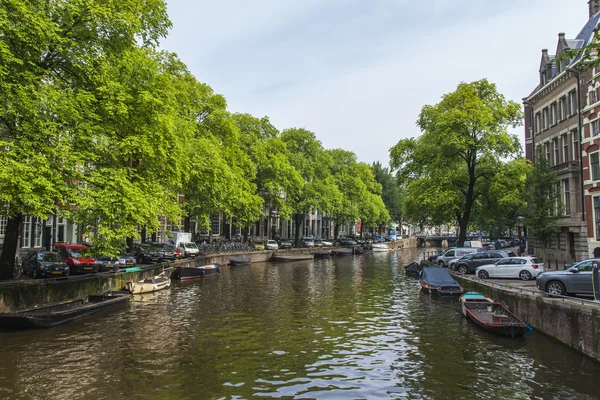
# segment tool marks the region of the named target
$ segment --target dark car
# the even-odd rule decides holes
[[[353,246],[357,244],[357,242],[350,238],[340,238],[339,241],[340,246]]]
[[[285,239],[281,239],[278,244],[280,249],[291,249],[293,246],[291,240]]]
[[[150,245],[157,251],[162,254],[163,258],[163,260],[170,261],[174,261],[178,258],[177,255],[176,248],[173,246],[163,243],[151,243]]]
[[[54,245],[55,250],[60,254],[63,260],[69,267],[69,271],[70,275],[79,274],[96,273],[100,269],[94,258],[87,254],[88,250],[88,246],[77,244],[70,244],[60,243]]]
[[[138,244],[134,245],[133,254],[138,264],[147,263],[151,263],[155,262],[159,263],[163,262],[163,256],[161,252],[155,249],[152,245],[148,244]]]
[[[136,258],[128,254],[123,249],[120,254],[116,257],[104,255],[97,258],[97,262],[99,265],[99,271],[101,272],[110,271],[117,272],[119,268],[124,268],[132,266],[136,264]]]
[[[22,264],[23,272],[30,275],[34,278],[69,277],[69,267],[63,260],[62,256],[58,252],[40,251],[30,251],[22,258]]]
[[[594,258],[581,261],[573,264],[567,270],[559,270],[545,271],[539,274],[536,279],[536,286],[540,289],[550,294],[557,295],[582,294],[593,294],[592,274],[594,261],[600,264],[600,258]]]
[[[453,269],[463,274],[474,273],[477,267],[484,265],[496,263],[499,260],[510,257],[509,253],[505,251],[497,250],[492,251],[488,251],[468,254],[459,259],[454,265]]]

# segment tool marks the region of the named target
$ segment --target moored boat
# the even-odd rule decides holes
[[[6,313],[0,313],[0,328],[22,329],[35,328],[46,328],[65,323],[86,316],[112,306],[119,304],[123,304],[131,298],[130,293],[125,291],[119,291],[88,295],[86,298],[80,298],[42,305],[38,307]]]
[[[220,266],[217,264],[207,264],[205,265],[189,267],[177,267],[174,275],[176,279],[180,280],[184,280],[193,279],[216,275],[216,274],[220,273]]]
[[[464,293],[463,289],[457,281],[452,277],[447,269],[438,267],[424,267],[420,275],[419,283],[423,289],[428,291],[441,297],[456,297]]]
[[[315,258],[326,258],[331,257],[332,253],[332,251],[330,250],[317,250],[317,251],[313,253]]]
[[[233,265],[234,266],[250,264],[251,263],[251,259],[250,257],[246,255],[241,255],[243,256],[238,256],[230,258],[229,261],[229,265]]]
[[[147,278],[136,282],[127,282],[127,290],[132,294],[139,294],[153,292],[161,290],[166,288],[170,286],[171,281],[164,271],[162,273],[156,276]]]
[[[314,259],[314,255],[312,254],[301,254],[297,255],[279,254],[274,254],[270,257],[270,261],[279,262],[289,262]]]
[[[416,262],[413,262],[404,267],[405,273],[409,275],[418,276],[421,272],[423,268],[424,267],[420,264]]]
[[[332,255],[338,256],[349,255],[353,254],[353,248],[339,247],[331,250],[332,251]]]
[[[389,252],[390,250],[390,249],[388,245],[384,243],[376,243],[372,245],[372,250],[375,252]]]
[[[484,329],[496,333],[511,337],[523,335],[527,330],[527,324],[520,319],[500,303],[493,300],[477,292],[466,292],[459,299],[463,315]]]

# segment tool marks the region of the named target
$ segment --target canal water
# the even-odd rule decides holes
[[[402,267],[420,256],[415,249],[399,252],[280,264],[262,263],[238,267],[224,267],[219,276],[181,285],[175,282],[171,289],[152,295],[136,296],[129,305],[48,330],[19,332],[0,332],[0,399],[164,399],[273,398],[368,399],[422,398],[427,399],[574,399],[599,398],[600,365],[533,330],[523,338],[510,339],[486,333],[464,319],[456,300],[440,299],[421,292],[414,278],[405,277]]]

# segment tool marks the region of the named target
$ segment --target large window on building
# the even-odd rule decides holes
[[[562,151],[563,162],[567,162],[570,161],[569,152],[569,145],[568,134],[566,133],[562,135],[562,139],[563,153]]]
[[[544,145],[546,158],[550,164],[551,161],[550,158],[551,157],[550,148],[550,143],[548,142],[547,141]]]
[[[31,216],[25,216],[24,219],[23,223],[23,227],[21,239],[21,247],[23,248],[27,248],[31,247]]]
[[[560,156],[559,147],[559,143],[558,138],[554,138],[553,141],[554,158],[553,163],[555,165],[557,165],[561,163]]]
[[[599,122],[600,121],[596,120],[591,123],[591,128],[592,136],[598,136],[600,133]]]
[[[8,218],[4,216],[0,216],[0,237],[4,237],[6,230],[7,220]]]
[[[568,110],[567,105],[567,100],[566,96],[564,96],[559,99],[559,109],[560,119],[561,121],[566,119],[567,117]]]
[[[543,124],[543,129],[545,130],[549,128],[549,114],[548,109],[547,107],[542,110]]]
[[[535,132],[536,134],[541,132],[542,128],[541,121],[541,114],[539,111],[535,116]]]
[[[593,198],[594,202],[594,209],[596,230],[596,240],[600,240],[600,196],[597,196]]]
[[[558,107],[557,102],[555,102],[551,104],[551,109],[550,107],[551,113],[551,123],[552,125],[556,125],[558,122]]]
[[[577,114],[577,98],[576,91],[574,90],[570,92],[569,95],[570,116],[573,116]]]
[[[563,194],[562,192],[563,197],[564,211],[565,215],[570,215],[570,184],[569,179],[564,179],[562,183],[563,189]]]
[[[590,155],[590,162],[591,174],[592,180],[600,180],[600,152],[596,152],[591,154]]]
[[[572,160],[578,161],[580,152],[579,145],[579,134],[577,129],[575,129],[571,131],[572,142],[573,144],[572,148],[573,154]]]

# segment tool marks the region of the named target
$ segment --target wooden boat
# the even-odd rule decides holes
[[[314,257],[317,258],[327,258],[331,257],[332,253],[332,251],[330,250],[316,250],[318,251],[314,252]]]
[[[389,252],[390,250],[390,249],[388,245],[384,243],[376,243],[372,245],[372,248],[373,252]]]
[[[353,250],[352,248],[338,247],[340,248],[335,248],[330,251],[332,251],[332,255],[339,256],[349,255],[353,254]]]
[[[314,259],[314,255],[312,254],[291,255],[283,254],[273,254],[270,259],[270,261],[279,262],[289,262]]]
[[[117,292],[109,292],[102,294],[96,294],[88,295],[87,298],[78,298],[55,303],[51,303],[28,309],[7,313],[0,313],[0,328],[22,329],[35,328],[46,328],[65,323],[86,316],[112,306],[119,304],[123,304],[131,298],[129,292],[123,291]]]
[[[423,268],[424,267],[420,264],[416,262],[413,262],[408,265],[404,267],[405,273],[409,275],[418,276],[421,272]]]
[[[144,279],[137,282],[127,282],[127,290],[132,294],[139,294],[153,292],[161,290],[166,288],[170,286],[171,281],[169,277],[163,272],[156,276]]]
[[[249,256],[244,255],[235,257],[229,259],[229,265],[233,265],[234,266],[250,264],[251,263],[251,259]]]
[[[200,278],[215,275],[220,273],[220,266],[217,264],[205,264],[207,265],[188,267],[177,267],[174,274],[175,278],[179,280],[184,280]]]
[[[463,314],[469,319],[484,329],[496,333],[511,337],[522,335],[527,331],[527,324],[512,313],[500,303],[488,298],[482,294],[475,292],[469,292],[462,295],[459,299]]]
[[[424,267],[421,273],[419,281],[420,284],[423,289],[433,294],[439,295],[441,297],[456,297],[463,294],[464,292],[463,288],[455,281],[446,268],[434,267]]]

